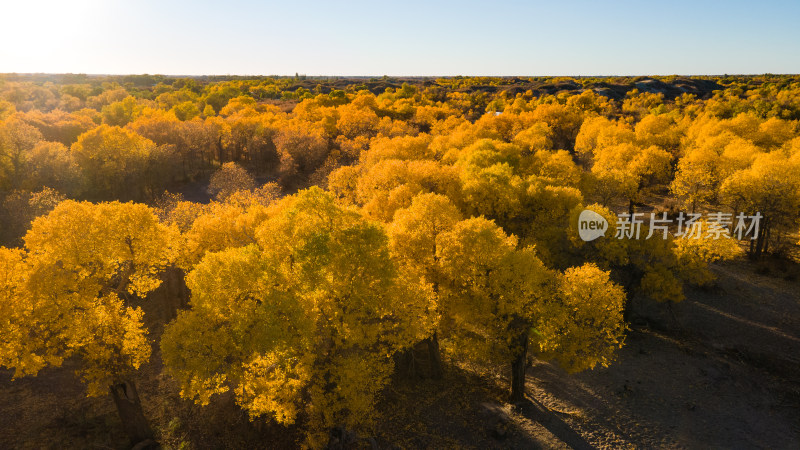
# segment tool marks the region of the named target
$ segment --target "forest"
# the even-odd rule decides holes
[[[774,421],[748,443],[756,447],[791,448],[800,442],[800,302],[798,296],[800,221],[800,75],[611,77],[201,77],[2,74],[0,82],[0,370],[0,447],[12,448],[588,448],[727,447],[729,429],[751,430],[739,416],[713,419],[718,434],[674,440],[645,409],[674,417],[667,400],[632,406],[630,424],[587,388],[569,409],[553,397],[603,378],[618,408],[645,397],[656,370],[625,371],[646,360],[668,379],[670,367],[697,362],[698,372],[750,400],[752,408],[731,398],[719,408]],[[587,241],[580,226],[586,214],[610,227],[602,236]],[[684,416],[706,407],[691,391],[677,403]],[[649,389],[678,399],[671,387]]]

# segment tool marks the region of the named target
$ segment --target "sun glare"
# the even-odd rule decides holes
[[[0,15],[4,18],[0,33],[0,72],[52,72],[56,67],[66,71],[76,65],[76,50],[87,44],[92,37],[93,27],[101,19],[100,10],[103,3],[97,0],[60,1],[55,0],[38,1],[16,1],[5,3],[0,9]]]

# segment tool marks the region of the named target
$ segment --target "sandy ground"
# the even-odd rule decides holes
[[[610,367],[569,376],[550,364],[536,363],[528,372],[531,399],[551,412],[551,430],[574,448],[747,448],[800,449],[800,295],[797,282],[756,274],[742,261],[715,267],[719,277],[716,288],[689,291],[687,300],[673,306],[674,316],[663,305],[639,306],[642,318],[630,334],[617,362]]]

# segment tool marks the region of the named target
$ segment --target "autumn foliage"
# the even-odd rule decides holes
[[[74,358],[89,395],[112,394],[132,442],[153,438],[135,390],[137,371],[159,346],[164,371],[177,383],[181,396],[203,406],[226,394],[254,421],[271,421],[303,430],[307,447],[324,448],[334,427],[369,435],[377,402],[414,349],[423,345],[431,355],[431,377],[447,377],[447,365],[503,367],[515,402],[525,400],[525,375],[530,357],[555,361],[569,373],[611,365],[631,323],[633,297],[662,302],[682,301],[685,286],[713,284],[711,263],[740,256],[786,255],[796,243],[800,214],[800,80],[796,77],[732,77],[707,79],[720,89],[672,96],[640,89],[639,79],[520,80],[458,77],[415,83],[381,80],[341,83],[283,78],[207,80],[154,77],[123,84],[114,79],[78,78],[54,83],[8,77],[0,79],[0,240],[0,366],[14,370],[15,377],[33,375]],[[711,211],[764,216],[758,239],[688,239],[669,232],[664,239],[614,239],[618,213],[669,215]],[[190,292],[156,334],[148,329],[141,304],[174,273]],[[587,208],[605,219],[611,227],[606,237],[588,243],[578,238],[577,216]],[[622,90],[600,90],[611,81]]]

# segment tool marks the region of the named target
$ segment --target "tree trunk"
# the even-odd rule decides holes
[[[527,333],[521,333],[517,339],[518,352],[511,365],[512,374],[510,402],[515,403],[525,400],[525,383],[527,364],[527,353],[529,341]]]
[[[174,309],[171,313],[172,317],[176,317],[178,310],[188,307],[190,293],[185,280],[185,274],[184,270],[176,267],[171,267],[166,270],[168,285],[167,295],[176,300],[173,301]]]
[[[154,434],[147,421],[144,415],[138,393],[133,382],[123,380],[109,387],[116,406],[124,429],[130,439],[132,446],[149,439],[154,440]]]
[[[755,250],[753,255],[754,259],[760,259],[762,255],[768,251],[767,238],[768,240],[769,223],[765,217],[762,224],[755,241]]]
[[[625,293],[622,311],[623,315],[623,319],[626,323],[630,323],[633,316],[633,301],[636,290],[644,275],[642,271],[638,269],[632,264],[627,264],[623,266],[617,266],[617,274],[615,278],[616,282],[623,287]]]
[[[417,368],[416,355],[415,357],[414,347],[396,353],[395,358],[395,363],[399,373],[408,378],[416,378],[419,374]]]
[[[437,333],[435,331],[432,336],[427,339],[427,343],[429,355],[430,363],[431,377],[434,379],[442,379],[443,373],[441,358]]]
[[[629,323],[632,317],[632,294],[629,287],[626,286],[625,293],[623,300],[622,310],[623,320],[626,324]]]

